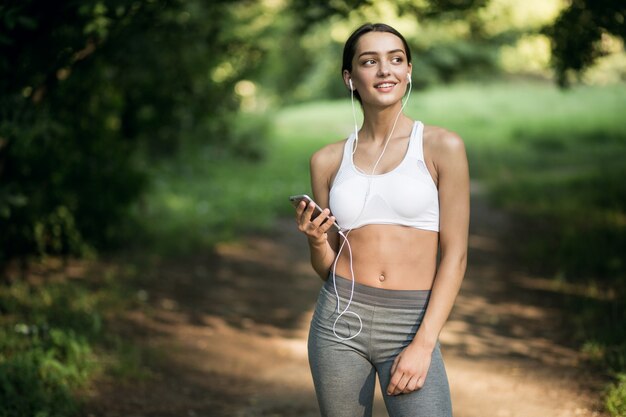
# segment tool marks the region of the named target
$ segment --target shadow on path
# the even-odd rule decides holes
[[[321,282],[309,265],[306,241],[296,229],[291,218],[277,221],[273,234],[249,236],[237,243],[219,245],[215,252],[156,262],[143,273],[139,283],[149,297],[146,308],[128,312],[120,326],[141,346],[149,378],[121,381],[103,376],[89,394],[85,413],[94,416],[318,416],[306,355],[306,336],[311,313]],[[596,399],[599,382],[581,367],[580,354],[566,342],[567,330],[563,325],[558,295],[540,278],[527,276],[507,259],[506,235],[509,230],[509,219],[486,203],[478,186],[473,188],[469,265],[466,278],[452,315],[441,336],[442,345],[451,384],[456,417],[535,417],[600,416]],[[375,416],[385,416],[378,398]]]

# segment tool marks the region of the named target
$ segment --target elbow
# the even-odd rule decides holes
[[[467,267],[467,252],[465,251],[460,255],[458,260],[457,261],[459,267],[463,272],[464,273]]]
[[[458,253],[443,255],[441,259],[441,267],[445,267],[445,269],[451,270],[456,272],[456,274],[462,277],[465,273],[467,266],[467,251],[463,251]]]
[[[323,265],[319,265],[312,257],[311,261],[311,265],[313,269],[322,280],[325,281],[327,280],[330,272],[330,267],[327,267]]]
[[[460,278],[464,277],[466,271],[467,265],[467,256],[464,256],[454,261],[453,266],[454,269]]]

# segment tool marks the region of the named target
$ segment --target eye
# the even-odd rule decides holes
[[[404,61],[402,57],[401,56],[397,56],[397,57],[392,58],[392,62],[395,63],[402,63]]]
[[[362,65],[373,65],[377,62],[373,59],[368,59],[364,61],[363,60]]]

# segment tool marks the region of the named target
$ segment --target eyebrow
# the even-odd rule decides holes
[[[365,55],[378,55],[378,52],[370,51],[365,51],[358,55],[359,58]],[[401,53],[405,54],[404,50],[400,49],[393,49],[395,50],[391,50],[386,53],[387,55],[400,52]]]

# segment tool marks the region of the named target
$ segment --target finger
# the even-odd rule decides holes
[[[407,374],[403,374],[394,392],[394,395],[398,395],[404,392],[407,386],[407,385],[410,381],[411,376]]]
[[[303,216],[303,221],[307,221],[312,222],[312,218],[311,218],[315,208],[315,204],[312,202],[307,205],[305,210],[303,213],[302,218]]]
[[[391,375],[390,383],[387,388],[387,393],[388,395],[392,395],[396,387],[398,380],[399,382],[400,375],[396,375],[396,372],[397,366],[400,356],[396,356],[390,370],[390,377]]]
[[[392,376],[390,383],[387,390],[388,395],[396,395],[396,393],[398,393],[402,391],[399,387],[404,374],[396,373],[395,372]]]
[[[300,219],[306,207],[306,203],[303,201],[301,201],[296,207],[296,215],[297,219]]]
[[[419,377],[416,383],[416,390],[423,388],[423,387],[425,383],[426,377],[425,375],[420,377]]]
[[[304,200],[297,206],[296,215],[296,222],[298,226],[301,231],[305,232],[308,226],[308,218],[306,215],[307,204]]]
[[[422,379],[421,378],[417,376],[412,376],[414,377],[411,377],[402,393],[409,393],[418,390],[420,387],[418,382]]]
[[[329,217],[328,217],[326,221],[322,224],[320,230],[324,233],[328,232],[328,230],[332,227],[335,222],[335,217],[333,216]]]
[[[322,223],[326,221],[330,213],[330,209],[324,209],[315,219],[311,220],[311,223],[315,225],[318,229],[322,224]]]
[[[313,211],[314,205],[312,207],[309,203],[308,205],[304,201],[300,203],[299,207],[302,206],[302,210],[298,212],[299,216],[297,220],[298,222],[303,228],[308,226],[306,223],[310,222],[311,218],[311,215]]]

